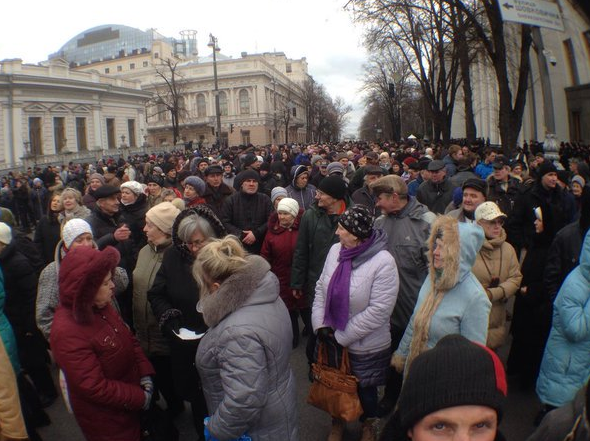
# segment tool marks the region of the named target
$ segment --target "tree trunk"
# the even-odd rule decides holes
[[[473,93],[470,75],[470,62],[469,49],[466,42],[462,37],[458,39],[459,46],[458,50],[460,62],[460,67],[464,99],[465,122],[466,132],[466,137],[469,144],[473,143],[477,136],[477,131],[473,108]]]

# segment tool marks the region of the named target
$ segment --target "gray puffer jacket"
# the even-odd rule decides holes
[[[298,423],[295,380],[289,364],[292,341],[292,333],[288,311],[279,296],[279,283],[266,261],[261,257],[251,255],[243,269],[226,279],[215,294],[202,298],[199,303],[205,322],[210,328],[200,342],[196,357],[196,364],[202,380],[204,394],[211,417],[208,428],[213,436],[221,440],[235,439],[247,432],[254,441],[298,440]]]

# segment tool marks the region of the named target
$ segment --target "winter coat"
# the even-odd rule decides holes
[[[48,342],[50,339],[50,333],[55,311],[59,303],[59,287],[58,282],[60,262],[66,254],[61,240],[56,247],[53,261],[44,268],[40,275],[37,287],[37,292],[35,310],[35,315],[37,327]],[[122,267],[117,267],[114,272],[113,277],[113,282],[115,285],[115,293],[121,293],[125,291],[128,285],[129,281],[126,271]]]
[[[478,176],[480,178],[485,180],[486,179],[493,173],[493,167],[492,163],[489,163],[481,162],[475,167],[475,172]]]
[[[588,380],[590,373],[590,234],[586,234],[580,255],[580,265],[573,270],[564,282],[556,298],[553,309],[553,317],[551,331],[546,345],[536,389],[541,402],[558,407],[573,399],[577,391]]]
[[[11,358],[2,339],[0,339],[0,377],[2,380],[0,383],[0,420],[3,424],[0,428],[0,438],[4,440],[22,440],[29,439],[21,410],[18,386],[17,385],[17,376],[11,362]]]
[[[315,293],[315,286],[323,268],[326,257],[332,245],[339,241],[335,233],[337,227],[339,214],[328,215],[325,209],[319,208],[315,202],[303,215],[299,228],[299,233],[293,259],[293,264],[291,270],[291,287],[294,289],[302,289],[312,302]]]
[[[428,273],[427,242],[430,232],[430,227],[435,218],[434,214],[429,211],[426,206],[420,203],[415,198],[410,197],[407,204],[399,213],[383,215],[375,220],[374,228],[379,228],[384,230],[388,238],[388,249],[395,259],[399,275],[399,291],[396,304],[392,316],[392,328],[401,337],[406,328],[414,309],[420,289]]]
[[[31,190],[31,202],[34,214],[36,220],[40,219],[42,215],[44,215],[47,210],[47,204],[48,190],[44,187],[33,187]]]
[[[203,382],[203,390],[211,417],[208,426],[210,432],[217,439],[235,439],[247,432],[254,441],[298,440],[298,417],[295,379],[289,364],[292,341],[292,333],[288,312],[279,296],[279,282],[270,269],[269,264],[258,256],[249,256],[243,269],[224,280],[216,294],[200,301],[205,319],[210,328],[199,344],[196,359],[196,363]]]
[[[440,214],[444,213],[447,206],[452,200],[452,198],[454,187],[448,178],[445,178],[442,182],[437,184],[433,183],[429,180],[421,183],[417,191],[417,200],[428,207],[429,210],[436,214]]]
[[[256,241],[251,245],[243,244],[245,249],[250,253],[255,254],[259,254],[267,229],[267,222],[273,208],[270,198],[264,194],[258,193],[252,195],[244,193],[243,191],[238,191],[227,198],[224,203],[221,220],[229,234],[233,234],[241,240],[244,236],[243,231],[251,230],[256,238]]]
[[[147,198],[145,194],[140,194],[135,202],[129,205],[120,204],[120,211],[121,213],[119,219],[120,224],[126,224],[131,232],[130,241],[131,239],[131,247],[133,258],[133,262],[135,262],[140,251],[147,243],[147,239],[144,231],[143,230],[145,226],[145,215],[148,209],[147,206]]]
[[[121,183],[122,182],[118,179],[114,173],[113,173],[108,172],[104,174],[105,183],[106,185],[110,185],[116,187],[120,187]]]
[[[440,339],[447,335],[454,334],[459,334],[472,341],[485,345],[487,338],[488,320],[491,307],[491,303],[480,283],[471,271],[477,255],[484,241],[484,234],[482,228],[476,225],[463,223],[456,223],[457,227],[453,227],[453,221],[444,217],[438,219],[433,227],[442,229],[444,240],[444,245],[447,249],[442,272],[440,276],[436,276],[437,271],[433,265],[432,252],[437,235],[431,233],[429,244],[430,253],[429,260],[429,276],[425,281],[419,293],[415,309],[395,355],[404,359],[408,356],[414,331],[414,321],[417,312],[431,290],[431,279],[437,278],[445,285],[444,281],[449,281],[453,287],[446,291],[438,307],[430,319],[430,324],[426,348],[432,349]]]
[[[503,345],[507,337],[506,320],[506,303],[519,289],[522,276],[519,263],[514,249],[506,240],[506,234],[503,229],[500,237],[491,240],[486,239],[476,258],[472,271],[484,288],[492,304],[489,318],[487,344],[489,348],[495,349]],[[495,287],[490,287],[493,278],[499,278],[499,284]]]
[[[444,156],[443,161],[445,165],[446,173],[447,178],[451,178],[453,176],[457,173],[457,165],[455,161],[451,156],[451,155],[448,154]]]
[[[96,204],[96,199],[94,195],[94,191],[90,189],[89,189],[87,193],[83,195],[82,199],[83,205],[87,207],[88,209],[92,210],[95,208]]]
[[[5,305],[6,295],[4,287],[4,278],[3,271],[0,270],[0,339],[2,340],[5,349],[10,361],[13,371],[18,375],[21,370],[20,364],[18,356],[17,345],[13,329],[5,313]]]
[[[292,182],[285,190],[286,190],[289,198],[295,199],[298,203],[300,208],[302,208],[305,210],[309,209],[311,205],[315,202],[316,187],[311,184],[308,184],[302,189],[298,187]]]
[[[506,189],[503,188],[502,184],[493,177],[488,180],[488,191],[487,200],[494,202],[507,217],[507,221],[504,226],[507,236],[507,241],[513,246],[518,243],[518,225],[516,225],[512,222],[513,214],[517,201],[520,196],[522,191],[521,184],[517,179],[510,177]]]
[[[277,213],[273,212],[270,216],[268,224],[268,229],[261,250],[261,256],[267,260],[271,266],[271,271],[276,275],[279,280],[280,288],[280,295],[286,306],[289,311],[306,307],[307,303],[304,296],[297,300],[292,294],[292,290],[290,286],[291,276],[291,269],[300,223],[304,212],[301,207],[299,212],[292,225],[289,229],[280,226]]]
[[[61,212],[58,216],[59,223],[63,226],[68,221],[75,218],[86,220],[91,216],[91,212],[88,208],[83,205],[77,205],[75,209],[71,211],[67,212],[65,211]]]
[[[202,196],[205,200],[208,206],[212,209],[216,216],[220,218],[221,216],[223,205],[226,199],[234,193],[234,189],[222,182],[220,186],[216,189],[207,184],[205,192]]]
[[[387,239],[384,232],[377,229],[374,243],[362,254],[352,260],[352,269],[350,281],[349,308],[349,319],[344,330],[336,330],[335,337],[339,344],[355,354],[373,354],[389,349],[391,342],[389,321],[397,298],[399,286],[398,270],[394,259],[387,249]],[[325,306],[330,281],[339,263],[339,254],[341,250],[341,244],[337,243],[331,247],[316,287],[315,296],[312,311],[312,323],[314,331],[324,327]]]
[[[375,198],[370,191],[368,187],[364,185],[353,193],[351,198],[355,205],[363,205],[369,208],[372,214],[375,218],[381,215],[381,210],[375,206],[376,202]]]
[[[56,217],[50,214],[42,217],[41,218],[35,230],[34,241],[39,246],[42,256],[44,264],[46,265],[53,261],[55,249],[60,240],[61,234],[61,227]]]
[[[94,239],[99,249],[102,250],[108,246],[113,246],[117,248],[121,255],[121,259],[120,266],[126,269],[130,274],[133,269],[135,261],[133,257],[133,244],[131,237],[123,242],[119,242],[114,238],[114,233],[121,225],[121,213],[117,213],[113,216],[110,216],[101,211],[98,204],[86,220],[90,225],[93,232]]]
[[[72,312],[74,299],[70,292],[61,290],[60,295],[60,304],[57,308],[51,330],[52,340],[52,352],[57,363],[64,373],[68,386],[69,399],[76,419],[87,441],[140,441],[140,413],[145,401],[145,394],[140,385],[141,378],[155,373],[137,341],[119,315],[110,304],[103,308],[93,310],[93,318],[89,324],[80,324],[75,320]]]
[[[145,353],[149,356],[169,355],[170,351],[168,342],[161,333],[158,323],[149,304],[147,297],[148,291],[152,286],[163,260],[164,253],[171,245],[171,239],[168,243],[158,246],[147,244],[140,250],[136,266],[133,272],[133,322],[137,337]]]
[[[473,178],[478,178],[480,177],[471,171],[467,170],[465,171],[460,171],[458,172],[450,178],[451,183],[452,183],[455,188],[460,187],[462,187],[463,183],[467,180]]]

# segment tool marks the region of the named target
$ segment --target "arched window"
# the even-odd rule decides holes
[[[221,91],[218,96],[219,97],[219,101],[220,115],[223,116],[227,116],[228,114],[228,106],[227,95],[225,92]]]
[[[241,89],[239,93],[239,102],[240,114],[244,115],[245,114],[249,114],[250,112],[250,103],[248,91],[244,89]]]
[[[202,94],[198,94],[196,99],[197,115],[200,118],[205,117],[207,116],[206,101],[205,96]]]

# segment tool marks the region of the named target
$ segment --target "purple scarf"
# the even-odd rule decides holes
[[[348,322],[349,316],[349,309],[350,281],[352,269],[352,260],[356,257],[362,254],[371,247],[375,239],[375,232],[373,232],[369,239],[354,248],[347,249],[343,247],[341,248],[338,259],[339,263],[334,272],[329,282],[325,306],[324,319],[324,324],[338,330],[344,330]]]

